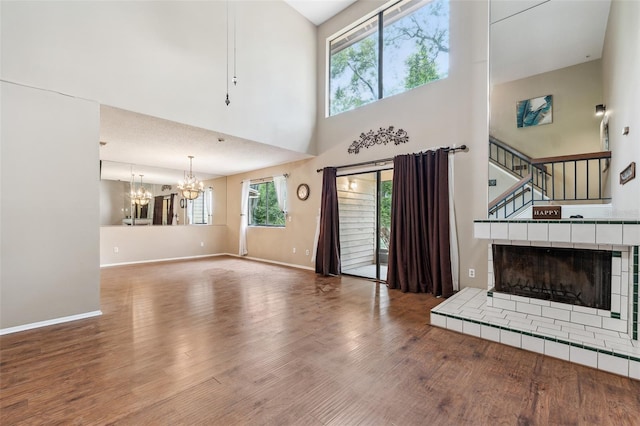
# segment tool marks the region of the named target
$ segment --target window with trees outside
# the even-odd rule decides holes
[[[285,227],[285,215],[279,206],[275,187],[273,181],[266,181],[268,182],[254,183],[250,184],[249,207],[249,226],[268,226]]]
[[[199,195],[195,200],[188,201],[190,204],[187,209],[188,220],[190,224],[211,224],[212,206],[212,196],[213,192],[211,186],[199,194]]]
[[[449,0],[402,0],[385,9],[363,22],[350,28],[329,42],[330,55],[329,68],[329,115],[335,115],[395,94],[399,94],[421,85],[447,77],[449,66]]]

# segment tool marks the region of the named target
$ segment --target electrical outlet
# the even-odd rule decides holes
[[[118,247],[114,247],[113,250],[113,252],[117,254],[118,252],[119,254],[119,249]]]
[[[476,269],[470,268],[468,272],[469,277],[471,278],[475,278],[475,270]]]
[[[292,250],[294,254],[296,253],[296,249],[297,248],[293,247],[293,250]]]
[[[200,245],[202,247],[204,247],[204,242],[201,242]]]
[[[305,252],[306,256],[309,256],[310,252],[309,249],[306,249]]]

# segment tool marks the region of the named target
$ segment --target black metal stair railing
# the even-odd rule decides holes
[[[528,174],[505,191],[488,205],[489,218],[507,218],[515,214],[532,203],[533,201],[532,180],[531,182],[532,175]]]
[[[543,195],[546,190],[545,186],[548,178],[546,170],[543,166],[533,164],[532,159],[525,154],[511,147],[507,144],[492,136],[489,136],[489,160],[515,177],[521,178],[531,173],[532,177],[532,183]]]
[[[581,202],[596,203],[611,200],[605,185],[611,155],[609,151],[532,159],[496,139],[490,137],[490,160],[516,177],[522,177],[519,181],[489,204],[489,217],[500,218],[506,218],[519,212],[529,205],[540,203],[558,202],[562,203]]]
[[[564,202],[599,202],[611,200],[611,196],[606,189],[605,185],[611,154],[610,150],[598,152],[542,158],[532,160],[533,167],[541,167],[548,171],[548,181],[546,185],[547,190],[544,199],[549,201]]]

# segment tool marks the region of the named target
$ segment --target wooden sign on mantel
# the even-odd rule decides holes
[[[532,215],[532,219],[561,219],[562,215],[561,214],[561,206],[533,206]]]

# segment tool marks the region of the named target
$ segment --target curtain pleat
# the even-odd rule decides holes
[[[323,171],[323,179],[321,199],[320,226],[316,256],[316,262],[315,271],[326,276],[331,275],[339,275],[341,270],[340,259],[339,223],[337,189],[336,186],[336,168],[332,167],[326,167]]]
[[[449,218],[450,240],[450,250],[451,266],[453,291],[459,291],[459,249],[457,233],[457,224],[454,197],[454,176],[455,156],[450,152],[448,156],[448,181],[449,203]]]
[[[213,224],[212,218],[213,214],[213,189],[212,187],[208,187],[205,191],[205,207],[206,223],[210,225]]]
[[[187,207],[187,224],[191,225],[192,224],[194,223],[193,217],[194,205],[194,200],[190,200],[186,199]]]
[[[390,289],[399,289],[404,292],[428,292],[438,296],[448,297],[453,293],[449,238],[448,152],[442,149],[419,154],[395,156],[394,161],[394,169],[389,256],[387,283]]]
[[[154,199],[153,221],[153,225],[162,225],[163,201],[164,197],[162,196],[155,196]]]
[[[170,221],[169,225],[177,225],[177,208],[176,204],[177,198],[177,193],[172,193],[170,196],[170,205],[168,221]]]
[[[241,206],[239,234],[239,255],[244,256],[248,254],[247,237],[249,206],[250,181],[246,180],[242,182],[241,193]]]
[[[287,178],[283,175],[278,175],[273,177],[273,181],[277,199],[278,205],[281,211],[285,213],[286,218],[288,208],[287,203]]]

